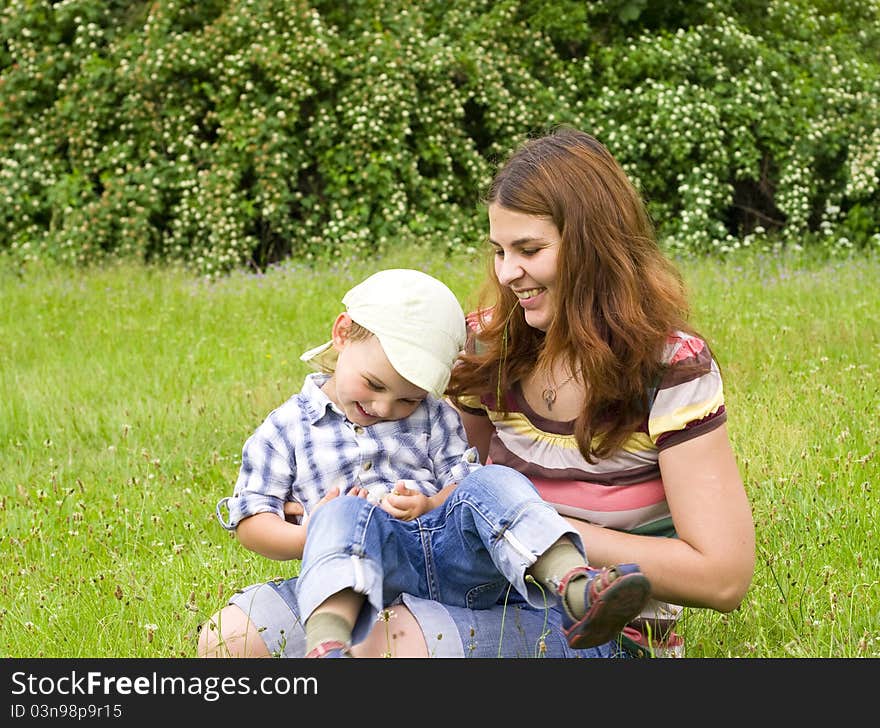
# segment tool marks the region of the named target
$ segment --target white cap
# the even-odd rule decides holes
[[[442,396],[448,383],[453,365],[465,344],[466,335],[465,316],[457,298],[445,284],[421,271],[408,269],[388,269],[376,273],[348,291],[342,301],[350,317],[377,337],[390,363],[402,377],[435,397]],[[300,358],[318,369],[333,371],[337,355],[331,341],[304,353]]]

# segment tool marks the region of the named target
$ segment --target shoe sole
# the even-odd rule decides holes
[[[622,575],[607,587],[582,621],[573,626],[567,637],[570,647],[577,649],[593,647],[607,643],[616,637],[626,625],[640,613],[650,597],[650,582],[642,573]]]

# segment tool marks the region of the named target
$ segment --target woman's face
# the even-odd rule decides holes
[[[554,223],[547,218],[534,216],[508,209],[494,203],[488,207],[489,225],[489,241],[495,251],[494,270],[500,284],[509,288],[515,293],[524,312],[526,323],[539,330],[547,332],[556,312],[556,275],[561,235]]]

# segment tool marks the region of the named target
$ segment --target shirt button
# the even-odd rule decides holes
[[[476,454],[472,452],[468,453],[466,458],[467,462],[472,463],[476,462]]]
[[[371,469],[372,465],[371,461],[366,461],[362,466],[362,470],[364,471],[368,471]]]
[[[355,433],[359,435],[363,434],[365,431],[363,427],[357,424],[354,428]]]

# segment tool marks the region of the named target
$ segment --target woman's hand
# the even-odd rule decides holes
[[[339,491],[338,487],[333,487],[325,496],[320,499],[309,514],[306,514],[304,508],[300,503],[291,501],[285,502],[283,507],[285,519],[287,522],[299,525],[306,526],[310,517],[320,506],[333,499],[339,496]]]
[[[305,513],[303,506],[298,502],[289,501],[284,503],[283,509],[285,521],[289,523],[300,525],[300,519]]]

